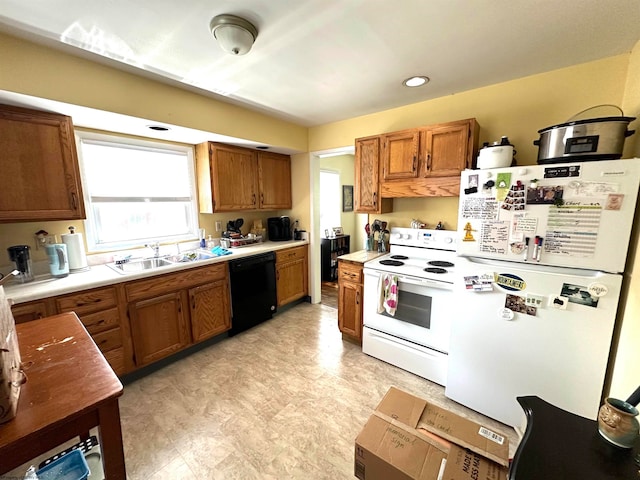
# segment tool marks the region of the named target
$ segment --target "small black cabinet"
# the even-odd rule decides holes
[[[342,255],[346,254],[350,252],[350,235],[343,235],[332,238],[321,238],[321,273],[322,281],[333,282],[337,281],[338,275],[338,262],[337,258]]]

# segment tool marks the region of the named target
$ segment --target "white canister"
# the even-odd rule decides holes
[[[488,146],[480,150],[477,160],[477,169],[503,168],[510,167],[512,163],[514,154],[514,147],[511,145],[498,145],[494,146]]]
[[[69,269],[71,273],[83,272],[89,269],[85,250],[83,237],[81,233],[75,233],[74,227],[69,227],[70,234],[61,234],[62,242],[67,245],[67,252],[69,263]]]

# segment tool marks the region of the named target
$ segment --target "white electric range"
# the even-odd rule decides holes
[[[390,253],[364,263],[363,352],[444,386],[446,382],[451,321],[456,309],[454,290],[456,264],[467,260],[456,256],[455,231],[401,228],[395,227],[390,232]],[[381,307],[384,279],[395,280],[398,288],[397,306],[392,315]]]

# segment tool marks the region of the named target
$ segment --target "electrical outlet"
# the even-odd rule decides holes
[[[216,232],[217,232],[221,231],[222,227],[221,221],[215,221],[215,228]]]

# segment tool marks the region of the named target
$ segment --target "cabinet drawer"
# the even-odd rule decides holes
[[[276,251],[276,263],[281,263],[301,259],[306,257],[307,246],[301,246],[288,249],[280,250]]]
[[[48,316],[48,310],[45,301],[37,301],[14,305],[10,308],[16,324],[43,318]]]
[[[79,316],[112,307],[117,304],[117,296],[115,287],[91,290],[56,298],[56,302],[57,308],[60,313],[73,311]]]
[[[107,352],[102,352],[105,358],[112,368],[117,375],[123,375],[126,371],[124,357],[124,350],[122,347],[111,350]]]
[[[125,287],[128,302],[154,297],[168,293],[177,291],[213,281],[227,278],[227,261],[210,266],[199,268],[195,268],[182,272],[155,276],[149,279],[141,280],[128,283]]]
[[[363,283],[363,269],[362,265],[356,265],[339,261],[338,267],[339,271],[338,274],[339,280],[352,282],[359,283]]]
[[[121,332],[119,327],[113,329],[98,333],[92,335],[93,340],[102,352],[107,352],[117,348],[122,347],[122,343]]]
[[[80,319],[87,329],[90,334],[93,334],[119,326],[119,313],[117,307],[114,307],[109,309],[91,314],[86,314],[81,316]]]

